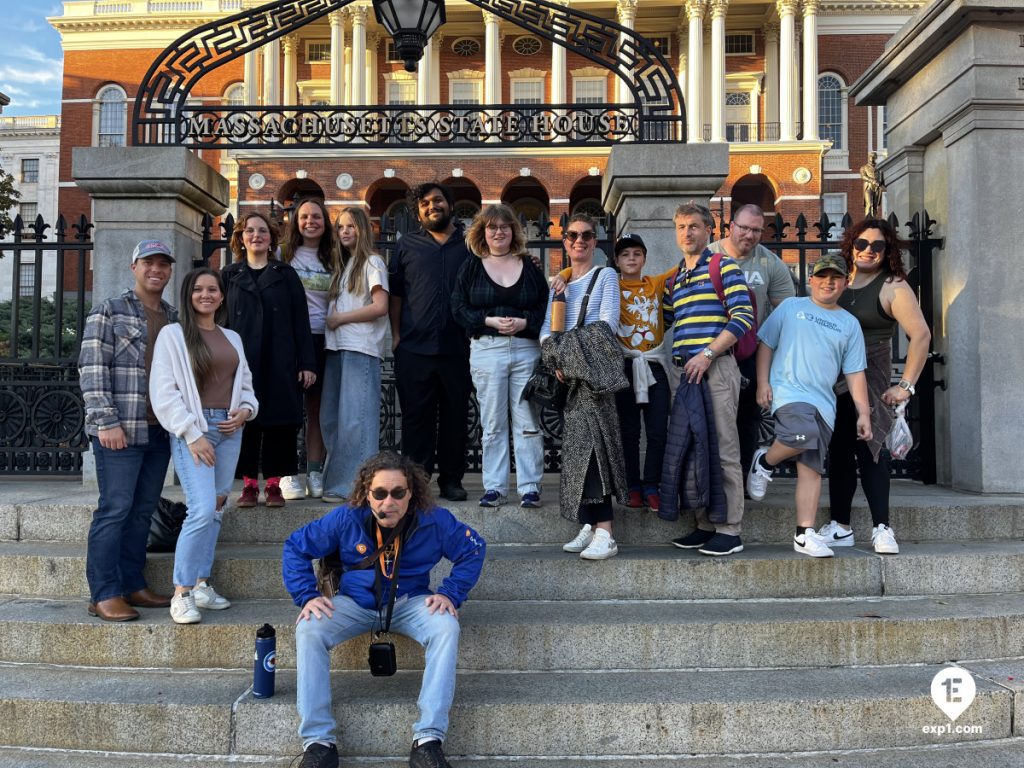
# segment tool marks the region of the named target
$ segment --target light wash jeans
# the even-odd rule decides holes
[[[350,495],[358,467],[368,458],[379,451],[379,440],[381,388],[380,361],[377,357],[346,350],[337,351],[327,350],[320,409],[320,424],[327,453],[323,471],[324,492],[346,498]]]
[[[201,463],[197,466],[184,439],[171,436],[173,462],[185,494],[187,513],[175,550],[173,581],[176,586],[192,587],[198,581],[211,575],[215,549],[221,525],[223,510],[216,509],[216,497],[230,494],[242,440],[242,430],[226,435],[217,431],[217,424],[229,417],[226,409],[203,409],[203,414],[208,424],[208,430],[204,436],[215,450],[215,463],[213,468]]]
[[[483,482],[484,490],[494,490],[507,495],[510,470],[509,435],[509,414],[511,410],[511,424],[516,463],[517,489],[520,496],[528,492],[539,492],[543,471],[543,457],[544,447],[538,411],[530,402],[521,400],[522,392],[532,373],[540,352],[537,340],[500,336],[483,336],[470,342],[470,367],[479,405],[482,430]]]
[[[330,651],[334,646],[372,630],[379,621],[376,610],[362,608],[350,598],[339,594],[333,600],[333,617],[300,621],[295,632],[297,675],[297,705],[300,718],[299,732],[304,749],[314,742],[336,743],[336,722],[333,716],[330,674]],[[454,695],[460,626],[457,619],[449,614],[431,613],[425,604],[426,595],[396,599],[390,631],[410,637],[425,647],[425,666],[418,703],[420,717],[413,727],[413,740],[430,737],[444,740],[448,728],[449,712]]]

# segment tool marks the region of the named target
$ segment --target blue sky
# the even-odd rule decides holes
[[[4,43],[0,46],[0,91],[10,98],[11,102],[3,111],[4,115],[34,115],[59,114],[62,76],[62,54],[59,34],[46,22],[46,17],[62,14],[62,4],[53,0],[0,0],[0,16]]]

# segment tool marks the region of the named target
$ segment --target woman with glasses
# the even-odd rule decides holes
[[[898,554],[899,548],[889,522],[890,460],[881,450],[894,420],[893,408],[911,397],[927,358],[931,335],[909,282],[902,261],[903,244],[889,223],[880,219],[866,219],[846,230],[840,250],[851,270],[851,279],[838,304],[857,318],[864,334],[868,366],[866,371],[871,409],[872,440],[866,443],[856,438],[856,411],[849,391],[843,391],[838,395],[835,427],[829,447],[829,488],[831,521],[818,531],[831,547],[854,545],[854,535],[850,526],[852,501],[856,488],[858,470],[872,517],[872,545],[876,553]],[[892,334],[897,324],[909,341],[903,376],[897,385],[891,385]]]
[[[543,437],[536,408],[520,398],[540,355],[538,338],[546,307],[547,283],[525,249],[525,236],[513,211],[507,205],[490,205],[477,215],[466,233],[466,245],[477,258],[464,261],[457,276],[451,302],[453,316],[470,336],[470,368],[481,412],[484,494],[479,501],[480,507],[498,507],[507,501],[510,467],[509,442],[509,420],[511,412],[512,438],[515,452],[517,489],[522,508],[539,508],[543,463]]]
[[[630,385],[624,374],[623,354],[617,338],[620,309],[620,286],[615,270],[592,264],[596,242],[596,222],[585,213],[571,216],[563,233],[563,246],[569,258],[572,272],[563,292],[565,298],[564,333],[551,328],[551,309],[556,289],[550,292],[547,312],[540,334],[544,362],[570,388],[563,413],[562,466],[560,481],[560,508],[563,516],[583,525],[574,539],[563,546],[564,551],[578,553],[583,560],[604,560],[617,554],[617,546],[612,534],[612,494],[623,502],[627,496],[623,453],[614,393]]]
[[[277,229],[263,213],[250,213],[234,228],[230,245],[236,261],[222,269],[228,313],[226,325],[240,335],[252,374],[255,393],[261,404],[259,415],[245,426],[237,471],[245,483],[237,507],[256,507],[259,497],[258,477],[261,469],[265,480],[265,502],[268,507],[282,507],[285,503],[280,486],[281,476],[294,476],[297,472],[297,439],[303,416],[302,392],[314,383],[316,364],[305,293],[299,277],[291,266],[271,257],[277,246]]]

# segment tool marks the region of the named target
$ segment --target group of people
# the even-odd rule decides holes
[[[562,549],[591,561],[615,556],[613,500],[676,520],[681,509],[696,511],[696,528],[671,543],[717,557],[740,552],[744,496],[762,500],[779,462],[797,462],[795,550],[819,558],[854,542],[849,513],[859,470],[874,522],[872,541],[876,553],[899,552],[888,518],[889,466],[882,446],[897,404],[912,396],[931,338],[902,265],[902,245],[888,223],[870,218],[847,229],[838,254],[826,254],[810,268],[810,296],[797,298],[790,272],[779,258],[759,244],[765,214],[754,205],[736,210],[725,239],[709,244],[714,222],[706,206],[680,205],[672,221],[682,258],[664,274],[644,275],[647,249],[642,236],[626,232],[615,242],[613,267],[596,266],[597,223],[585,213],[571,216],[562,234],[569,265],[549,283],[529,252],[516,214],[504,204],[485,206],[466,231],[453,219],[451,190],[431,182],[412,191],[422,229],[402,237],[389,266],[372,250],[371,224],[361,208],[342,208],[333,224],[321,200],[299,201],[282,242],[268,217],[249,212],[231,237],[235,261],[220,271],[200,267],[185,275],[177,310],[161,299],[176,260],[163,242],[141,241],[130,258],[135,286],[95,307],[87,322],[78,363],[100,494],[88,539],[89,613],[110,622],[137,619],[137,607],[169,607],[172,620],[185,625],[232,604],[210,584],[215,547],[233,479],[244,481],[237,507],[256,507],[261,495],[270,508],[307,494],[337,505],[329,514],[295,532],[284,545],[284,580],[300,611],[295,635],[304,768],[333,768],[338,762],[328,673],[330,648],[364,631],[381,629],[386,604],[389,624],[426,646],[426,666],[410,765],[447,767],[442,749],[454,687],[459,608],[478,578],[487,545],[477,533],[433,502],[428,482],[435,469],[441,498],[464,501],[468,404],[474,386],[480,406],[485,509],[509,502],[512,446],[520,506],[541,507],[544,448],[538,407],[523,395],[532,377],[549,370],[565,387],[559,509],[581,529]],[[172,596],[157,594],[144,581],[146,537],[171,458],[185,492],[187,513],[175,551]],[[380,372],[389,320],[402,422],[402,453],[378,453]],[[890,387],[891,337],[897,324],[910,340],[902,381]],[[814,528],[826,455],[829,459],[831,520],[818,531]],[[326,558],[341,562],[336,587],[326,594],[313,563]],[[757,445],[761,407],[773,412],[776,426],[772,446]],[[454,567],[435,593],[429,589],[429,570],[446,557]],[[297,441],[305,413],[306,478],[297,473]],[[647,449],[641,466],[641,420]]]

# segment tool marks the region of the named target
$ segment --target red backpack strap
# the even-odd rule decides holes
[[[724,292],[724,288],[721,275],[721,262],[723,257],[721,253],[714,253],[709,262],[709,275],[713,285],[714,289],[728,316],[728,306],[727,308]]]

